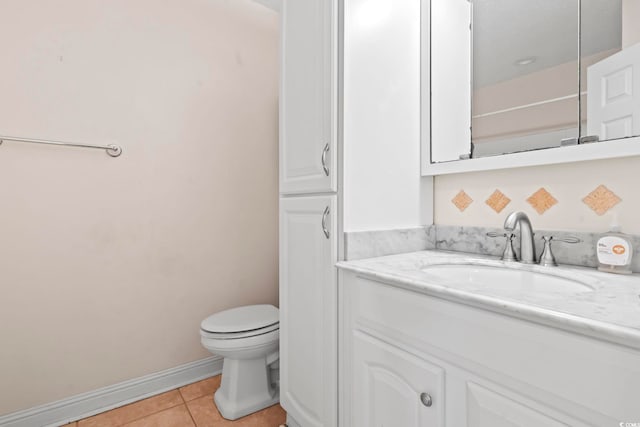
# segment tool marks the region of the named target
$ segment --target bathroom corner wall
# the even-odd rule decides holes
[[[637,187],[637,179],[640,166],[640,157],[625,158],[480,172],[436,176],[434,201],[435,223],[441,225],[502,227],[507,214],[512,211],[521,210],[527,213],[536,229],[594,232],[607,231],[615,213],[624,232],[640,235],[640,194]],[[612,194],[597,194],[594,200],[584,198],[603,184]]]
[[[110,158],[102,151],[4,142],[0,148],[0,309],[0,416],[210,356],[199,344],[199,321],[213,312],[242,304],[277,303],[277,144],[278,14],[248,0],[109,0],[60,0],[55,2],[3,0],[0,33],[0,135],[105,144],[115,142],[125,150],[120,158]]]

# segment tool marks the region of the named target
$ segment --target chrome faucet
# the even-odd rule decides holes
[[[536,258],[535,245],[533,237],[533,232],[531,223],[528,217],[524,212],[519,211],[517,212],[512,212],[506,219],[504,225],[505,230],[512,232],[519,223],[520,227],[520,262],[528,264],[532,264],[536,263]]]

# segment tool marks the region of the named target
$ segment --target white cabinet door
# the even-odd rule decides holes
[[[355,330],[352,337],[352,391],[351,426],[386,427],[398,426],[407,427],[444,427],[444,387],[445,375],[444,370],[416,356],[359,331]]]
[[[549,415],[556,411],[542,407],[534,408],[522,397],[512,392],[507,392],[503,395],[472,382],[467,382],[467,427],[508,427],[519,426],[542,427],[585,426],[582,422],[573,419],[570,425]]]
[[[336,196],[282,198],[280,204],[280,395],[282,407],[303,427],[331,427],[337,425],[337,273],[334,265],[337,261],[336,226]]]
[[[294,0],[283,2],[281,18],[282,26],[281,96],[280,101],[280,193],[285,194],[317,193],[336,191],[336,165],[335,86],[337,48],[336,43],[336,9],[335,0]]]

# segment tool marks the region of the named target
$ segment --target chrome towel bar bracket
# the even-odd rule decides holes
[[[34,139],[23,138],[4,136],[0,136],[0,146],[4,141],[21,142],[52,145],[75,147],[101,149],[105,150],[108,155],[112,157],[119,157],[122,153],[122,148],[119,146],[111,144],[109,145],[97,145],[74,143],[65,142]]]

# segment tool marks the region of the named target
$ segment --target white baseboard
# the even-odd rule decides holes
[[[222,373],[223,358],[214,356],[173,368],[116,384],[47,404],[2,416],[0,416],[0,427],[43,427],[58,426],[81,419],[152,396],[167,391]]]

